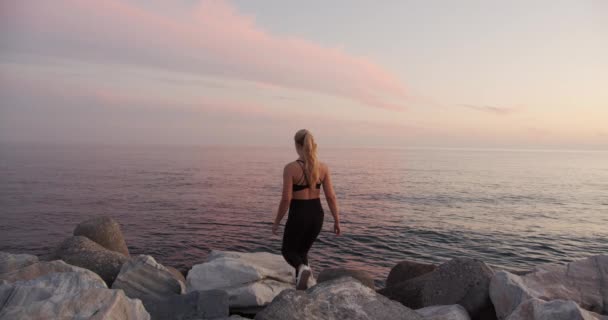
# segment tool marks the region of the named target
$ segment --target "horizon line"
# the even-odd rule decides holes
[[[519,152],[608,152],[608,147],[585,147],[581,148],[545,146],[451,146],[411,145],[349,145],[325,144],[318,147],[322,150],[326,148],[339,149],[383,149],[424,150],[467,151],[494,151],[498,152],[502,151]],[[132,147],[136,146],[145,147],[197,147],[216,148],[221,147],[240,148],[293,148],[288,144],[283,145],[271,144],[208,143],[201,143],[197,144],[187,143],[148,143],[126,142],[112,142],[58,141],[16,141],[0,140],[0,145],[24,145],[47,146],[70,146],[93,147]]]

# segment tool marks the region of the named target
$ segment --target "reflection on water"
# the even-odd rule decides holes
[[[324,230],[311,252],[311,265],[318,270],[330,266],[345,266],[369,270],[381,285],[394,263],[407,259],[437,263],[457,256],[478,258],[492,264],[512,268],[526,268],[540,263],[563,262],[593,254],[608,253],[608,152],[558,152],[407,149],[343,149],[321,150],[320,158],[331,166],[342,212],[343,236],[337,237],[331,233],[332,218],[325,203],[326,217]],[[210,249],[280,252],[280,237],[273,237],[270,229],[279,200],[283,164],[295,159],[295,152],[289,148],[182,147],[146,147],[28,146],[2,145],[0,151],[0,250],[45,255],[70,234],[76,224],[88,217],[101,214],[110,215],[121,223],[129,248],[135,254],[144,253],[154,255],[161,263],[185,269],[204,260]]]

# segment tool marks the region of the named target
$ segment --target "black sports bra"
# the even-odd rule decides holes
[[[303,177],[298,181],[301,182],[303,178],[304,179],[306,180],[306,184],[304,185],[297,184],[293,184],[293,191],[298,191],[303,190],[309,188],[309,185],[308,180],[306,176],[304,167],[303,165],[304,161],[300,160],[295,160],[299,163],[301,163],[300,166],[302,167],[303,175]],[[316,189],[320,189],[321,183],[317,183],[316,185]]]

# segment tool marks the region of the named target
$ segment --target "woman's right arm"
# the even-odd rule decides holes
[[[326,167],[326,173],[325,177],[323,181],[323,188],[325,196],[327,202],[331,212],[334,219],[334,233],[339,236],[341,232],[340,227],[340,222],[339,209],[336,196],[333,187],[333,185],[328,165]]]
[[[292,196],[292,177],[289,168],[289,164],[284,167],[283,176],[283,180],[282,195],[272,229],[272,234],[277,235],[278,228],[280,223],[284,216],[287,212]]]

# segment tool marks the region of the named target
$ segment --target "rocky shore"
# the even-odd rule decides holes
[[[595,256],[563,265],[541,265],[527,272],[515,273],[490,267],[482,261],[465,258],[454,259],[437,266],[409,261],[400,262],[389,272],[385,288],[375,288],[373,280],[365,271],[342,268],[319,270],[306,291],[296,291],[294,287],[294,271],[279,255],[263,252],[252,253],[212,251],[205,262],[193,266],[185,277],[176,269],[162,265],[149,255],[131,256],[118,223],[109,217],[98,217],[79,224],[74,231],[55,251],[53,260],[43,261],[32,255],[0,252],[0,319],[243,319],[252,318],[260,320],[321,319],[361,319],[448,320],[485,319],[514,320],[526,319],[585,320],[608,320],[608,255]]]

